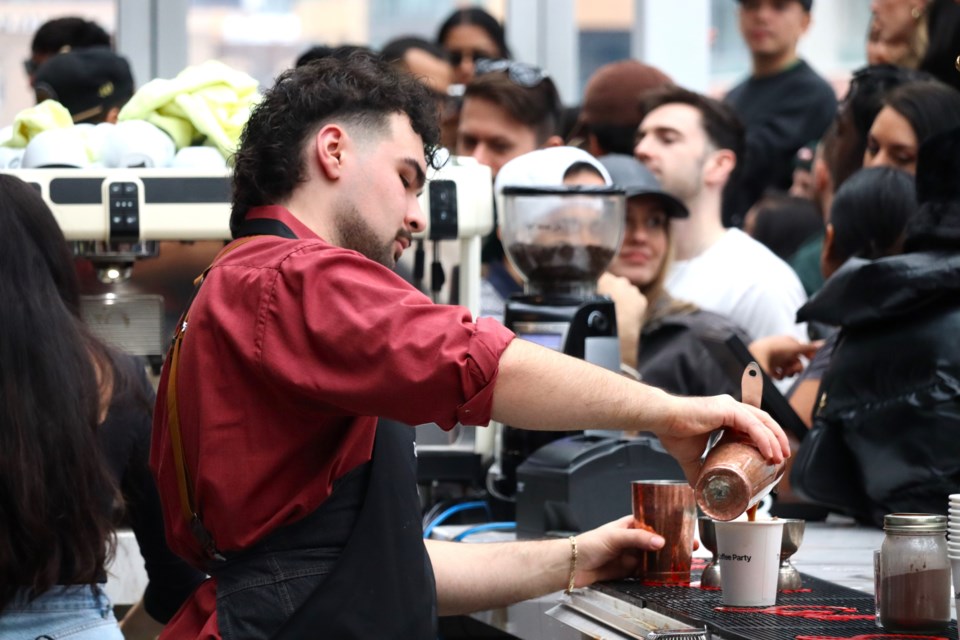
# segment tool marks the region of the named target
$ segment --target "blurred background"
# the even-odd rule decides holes
[[[33,32],[48,19],[70,14],[94,20],[115,36],[118,51],[131,61],[137,87],[156,77],[173,77],[186,67],[214,58],[251,75],[267,87],[282,69],[291,66],[298,55],[312,45],[364,44],[377,48],[395,36],[418,35],[433,40],[441,22],[454,8],[476,4],[507,24],[507,39],[516,59],[537,64],[549,70],[568,106],[577,103],[589,74],[604,63],[631,56],[660,68],[685,86],[718,95],[749,71],[749,58],[737,26],[735,0],[489,0],[474,2],[451,0],[67,0],[0,0],[0,123],[10,123],[18,111],[35,103],[21,62],[27,57]],[[842,88],[849,77],[849,71],[865,63],[864,47],[870,18],[869,0],[831,0],[814,3],[812,29],[800,44],[800,54],[820,73]]]

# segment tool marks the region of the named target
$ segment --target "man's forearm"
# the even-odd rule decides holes
[[[437,582],[438,608],[440,615],[459,615],[504,606],[564,589],[568,583],[571,564],[571,546],[567,539],[526,542],[470,544],[429,540],[425,541]]]
[[[501,422],[529,429],[576,430],[587,428],[622,430],[649,430],[657,432],[666,427],[670,417],[670,396],[662,391],[636,382],[618,374],[522,340],[517,339],[510,344],[501,357],[498,377],[494,393],[493,418]]]

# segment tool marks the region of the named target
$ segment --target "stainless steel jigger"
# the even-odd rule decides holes
[[[778,591],[792,591],[802,588],[802,580],[799,572],[789,559],[799,548],[802,542],[805,526],[805,521],[800,519],[781,519],[784,523],[780,557],[781,563],[778,578]],[[709,589],[721,589],[720,567],[716,557],[717,547],[714,521],[708,517],[700,516],[698,520],[698,530],[701,544],[714,555],[703,571],[701,577],[701,587]]]
[[[711,518],[704,516],[698,517],[698,530],[700,542],[712,555],[711,559],[704,569],[701,576],[701,588],[716,589],[721,588],[720,573],[720,567],[716,557],[717,551],[717,543],[714,522]]]
[[[805,521],[801,519],[783,519],[783,533],[780,557],[781,563],[778,578],[778,591],[793,591],[802,588],[802,580],[799,572],[789,559],[800,548],[805,530]]]

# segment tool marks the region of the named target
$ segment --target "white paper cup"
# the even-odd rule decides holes
[[[781,520],[749,522],[743,521],[716,522],[717,554],[721,570],[722,601],[724,605],[752,607],[773,606],[776,602],[783,524]]]

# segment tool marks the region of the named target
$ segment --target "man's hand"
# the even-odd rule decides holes
[[[634,527],[634,520],[632,516],[626,516],[617,520],[577,536],[578,554],[577,570],[575,580],[575,587],[587,586],[595,582],[619,579],[633,575],[639,564],[639,552],[659,550],[665,543],[664,538],[657,534]]]
[[[674,405],[669,413],[672,419],[664,428],[654,430],[664,447],[677,459],[690,483],[694,484],[699,473],[702,455],[706,447],[710,433],[719,428],[728,428],[745,433],[770,463],[778,464],[790,456],[790,446],[785,432],[765,411],[736,401],[731,396],[715,396],[704,398],[692,398],[672,397]]]
[[[823,340],[807,343],[802,343],[792,336],[782,335],[780,336],[769,336],[753,341],[749,347],[751,354],[766,372],[775,379],[780,380],[800,373],[805,368],[800,356],[810,359],[823,344]]]
[[[605,272],[598,280],[598,293],[609,297],[614,301],[615,305],[618,336],[620,340],[622,362],[632,367],[637,366],[638,346],[644,318],[648,304],[647,298],[628,279]]]

